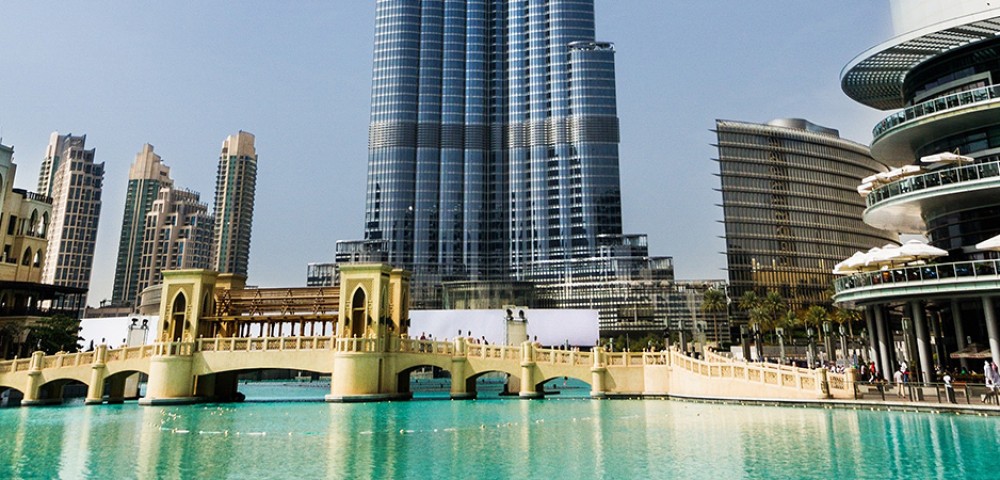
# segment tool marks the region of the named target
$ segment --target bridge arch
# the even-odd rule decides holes
[[[466,393],[478,395],[481,386],[485,390],[491,390],[498,389],[501,396],[517,394],[520,390],[521,379],[519,371],[498,369],[496,370],[490,370],[480,371],[466,377],[465,382]]]
[[[249,368],[236,368],[223,371],[214,371],[209,374],[197,375],[195,382],[195,388],[196,396],[215,402],[234,402],[243,401],[247,395],[239,389],[241,375],[250,373],[280,370],[289,370],[307,373],[318,376],[329,375],[329,373],[312,369],[261,367],[256,366]],[[328,386],[322,390],[324,394],[329,392]]]
[[[363,337],[368,323],[368,300],[369,294],[365,289],[363,285],[358,285],[355,289],[351,297],[351,302],[349,306],[347,324],[345,325],[347,337]]]
[[[20,403],[24,396],[23,390],[8,385],[0,384],[0,407],[12,407],[20,405]]]
[[[187,300],[186,296],[183,291],[179,291],[172,300],[169,319],[166,320],[163,330],[169,333],[168,341],[180,341],[182,337],[186,318]]]
[[[77,385],[89,386],[89,381],[85,381],[79,378],[75,378],[71,376],[67,376],[53,379],[49,379],[38,387],[38,391],[35,397],[35,401],[44,404],[55,404],[62,403],[64,397],[63,393],[66,386]]]
[[[551,376],[535,384],[535,391],[542,393],[552,393],[552,390],[546,390],[546,386],[553,388],[557,392],[565,388],[571,388],[579,390],[579,386],[570,385],[569,380],[574,380],[587,386],[586,392],[589,394],[592,386],[590,380],[571,375],[558,375],[554,376]]]
[[[420,370],[431,369],[432,374],[431,381],[426,381],[425,385],[432,385],[430,392],[436,389],[433,387],[438,387],[446,393],[450,391],[453,380],[450,370],[445,366],[428,363],[416,364],[400,370],[396,373],[397,379],[397,385],[398,393],[404,394],[412,392],[411,388],[412,374]]]

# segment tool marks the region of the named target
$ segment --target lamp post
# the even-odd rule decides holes
[[[813,368],[815,364],[815,360],[816,354],[815,355],[814,331],[813,327],[807,327],[806,331],[808,340],[807,359],[808,364],[809,368]]]
[[[753,332],[755,349],[756,351],[757,361],[763,361],[763,353],[762,338],[760,329],[760,325],[757,323],[753,323]]]
[[[844,362],[844,366],[847,367],[849,359],[847,351],[846,333],[846,329],[844,325],[840,323],[839,328],[841,350],[841,354],[843,358]]]
[[[784,334],[784,328],[782,327],[775,328],[775,332],[778,337],[779,345],[780,362],[783,366],[785,363],[785,350],[783,338]]]
[[[740,325],[740,337],[744,360],[749,362],[750,358],[749,346],[747,340],[747,330],[746,325]]]
[[[866,328],[862,328],[860,332],[861,348],[861,356],[864,363],[867,364],[869,363],[868,356],[869,351],[868,346],[868,333]]]
[[[147,339],[149,328],[148,319],[143,319],[140,326],[138,318],[132,318],[128,328],[125,347],[130,347],[145,345]]]
[[[832,343],[830,339],[832,328],[831,322],[825,320],[822,325],[824,336],[823,340],[826,353],[826,361],[836,361],[836,356],[834,350],[833,352]]]

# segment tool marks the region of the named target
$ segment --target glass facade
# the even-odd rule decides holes
[[[450,281],[561,281],[592,265],[613,242],[622,242],[618,145],[619,141],[613,44],[595,41],[594,0],[378,0],[377,5],[364,242],[338,242],[338,261],[377,258],[413,272],[414,307],[439,307],[441,284]],[[641,251],[625,248],[635,261],[649,256],[644,245]]]
[[[788,300],[791,308],[799,309],[813,304],[829,304],[834,265],[858,251],[897,242],[897,236],[863,224],[861,217],[866,205],[855,189],[862,178],[885,170],[885,166],[872,159],[866,147],[840,138],[836,131],[816,126],[801,120],[780,120],[767,125],[719,120],[716,126],[724,214],[730,288],[730,298],[737,299],[750,289],[760,294],[775,290]]]

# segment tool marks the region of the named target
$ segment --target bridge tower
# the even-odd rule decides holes
[[[390,344],[408,333],[409,272],[383,264],[345,264],[340,267],[340,304],[336,334],[338,347],[335,354],[330,394],[326,396],[327,401],[340,402],[385,400],[400,397],[395,370],[395,354],[390,352]]]
[[[140,400],[141,404],[185,403],[197,401],[196,389],[203,393],[207,386],[214,393],[214,386],[198,385],[192,371],[193,361],[191,343],[199,337],[212,336],[208,325],[200,321],[201,317],[211,315],[214,308],[214,292],[219,274],[212,270],[163,270],[163,283],[159,313],[161,321],[157,337],[160,341],[157,354],[150,359],[149,374],[146,396]]]

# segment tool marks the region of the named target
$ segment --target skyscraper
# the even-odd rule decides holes
[[[228,136],[223,143],[218,166],[214,207],[214,242],[212,256],[212,264],[214,269],[220,272],[247,276],[255,193],[257,166],[257,156],[254,143],[255,139],[252,133],[241,131],[234,135]]]
[[[338,243],[338,258],[360,253],[413,271],[414,304],[432,306],[440,284],[452,280],[523,280],[535,282],[563,282],[593,265],[591,260],[626,243],[631,254],[640,243],[645,257],[645,242],[629,241],[622,235],[618,157],[618,131],[613,44],[596,41],[593,0],[481,0],[455,1],[379,0],[376,5],[376,27],[364,241]]]
[[[150,285],[140,285],[139,275],[146,225],[146,217],[150,212],[154,202],[157,198],[160,188],[172,185],[168,167],[162,163],[160,156],[154,153],[154,147],[146,143],[137,155],[130,171],[119,246],[112,298],[113,305],[123,305],[133,303],[143,288]]]
[[[124,213],[112,301],[115,306],[136,306],[144,288],[161,283],[161,270],[192,268],[211,268],[213,219],[208,213],[208,206],[200,201],[198,192],[177,188],[170,177],[170,169],[162,163],[161,157],[153,152],[153,146],[146,144],[137,155],[130,171],[130,178]]]
[[[95,149],[85,149],[86,136],[60,135],[55,131],[51,136],[46,156],[43,161],[39,179],[39,192],[52,198],[52,222],[41,282],[87,289],[89,285],[101,204],[101,196],[104,172],[104,163],[94,163]],[[80,305],[64,305],[68,308],[84,308]]]
[[[885,165],[874,160],[865,146],[840,138],[838,131],[813,124],[803,119],[781,119],[762,124],[722,120],[716,122],[730,295],[734,300],[751,290],[762,296],[770,291],[779,292],[793,310],[830,303],[829,290],[834,278],[834,265],[855,252],[897,241],[897,235],[865,225],[860,218],[866,204],[855,190],[861,179],[886,170]]]

